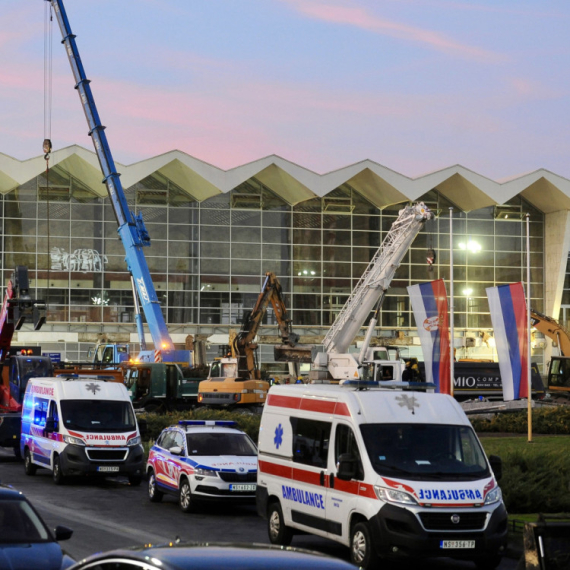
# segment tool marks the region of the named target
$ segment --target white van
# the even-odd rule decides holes
[[[144,456],[141,439],[132,404],[126,387],[121,383],[107,381],[91,377],[30,378],[26,388],[22,412],[22,425],[20,447],[25,464],[25,474],[34,475],[38,467],[52,470],[54,483],[62,484],[67,476],[97,475],[126,475],[132,485],[139,485],[144,471]]]
[[[481,568],[489,569],[498,566],[507,541],[507,514],[497,482],[500,477],[500,458],[492,457],[495,476],[465,413],[452,397],[441,394],[408,391],[402,388],[381,388],[374,382],[345,381],[341,386],[324,384],[272,386],[261,419],[258,462],[257,507],[259,515],[267,519],[270,542],[287,546],[296,532],[310,533],[337,541],[349,547],[353,564],[372,569],[382,557],[415,556],[451,557],[472,560]]]

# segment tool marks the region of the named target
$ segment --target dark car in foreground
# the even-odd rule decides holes
[[[73,532],[67,527],[59,526],[52,532],[46,525],[39,514],[22,493],[8,486],[0,485],[0,569],[5,570],[61,570],[69,568],[75,561],[62,551],[58,541],[69,539]]]
[[[191,569],[208,570],[219,570],[225,568],[233,570],[289,570],[352,570],[356,568],[347,562],[322,554],[300,549],[258,544],[190,543],[171,543],[166,545],[144,546],[136,548],[116,550],[92,556],[74,566],[69,570],[187,570]]]

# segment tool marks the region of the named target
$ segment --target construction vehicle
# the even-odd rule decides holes
[[[258,364],[255,338],[270,303],[274,311],[283,345],[293,352],[299,338],[291,329],[291,321],[288,317],[279,281],[274,273],[268,271],[265,275],[264,284],[253,309],[245,317],[239,333],[230,334],[230,355],[217,360],[211,364],[208,379],[199,384],[198,403],[217,406],[258,407],[264,403],[270,384],[262,378]]]
[[[547,389],[551,396],[557,396],[570,397],[570,331],[557,321],[531,308],[531,325],[553,341],[559,349],[560,355],[552,355],[549,364],[547,379]]]
[[[15,454],[19,457],[19,448],[22,404],[26,386],[30,377],[52,375],[52,364],[50,358],[39,355],[39,348],[25,347],[12,347],[13,332],[20,329],[26,321],[32,322],[35,330],[39,330],[46,320],[46,306],[44,301],[32,299],[30,295],[28,273],[27,267],[17,266],[7,285],[0,316],[0,364],[2,381],[0,385],[0,446],[13,447]]]
[[[370,345],[382,303],[395,273],[409,248],[425,222],[433,218],[434,214],[421,202],[403,208],[364,273],[323,340],[323,352],[316,352],[309,376],[311,382],[336,382],[351,379],[388,380],[401,380],[403,364],[400,360],[391,361],[373,360],[374,356]],[[348,352],[361,328],[370,316],[373,311],[363,343],[359,353]]]
[[[135,318],[141,349],[139,360],[151,362],[160,361],[184,361],[189,364],[193,363],[191,351],[176,351],[168,331],[147,263],[143,251],[144,247],[150,246],[150,237],[143,220],[142,215],[131,212],[111,153],[103,125],[100,120],[89,81],[86,76],[75,40],[76,36],[72,33],[62,0],[48,0],[53,9],[62,35],[62,39],[76,84],[75,88],[78,92],[89,128],[89,136],[91,136],[118,225],[118,233],[125,250],[125,259],[130,274],[134,297]],[[139,306],[142,307],[155,348],[147,352]],[[44,140],[44,150],[49,153],[51,149],[51,141]]]
[[[487,400],[503,400],[503,390],[499,363],[492,361],[460,360],[454,363],[454,382],[453,395],[459,402],[483,398]],[[531,391],[533,399],[542,399],[545,395],[545,388],[537,364],[532,362],[531,369]],[[420,381],[425,381],[425,362],[418,362],[419,376]]]
[[[193,408],[197,403],[199,383],[208,376],[207,367],[181,368],[178,364],[161,362],[159,363],[140,363],[127,365],[125,372],[125,382],[135,409],[151,413],[161,413],[176,410],[185,410]]]

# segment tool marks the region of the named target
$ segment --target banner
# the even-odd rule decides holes
[[[422,348],[424,358],[426,382],[433,382],[436,386],[436,392],[451,394],[450,369],[450,349],[448,309],[447,296],[444,281],[440,279],[435,281],[407,287]]]
[[[503,399],[506,401],[528,397],[528,355],[527,322],[527,310],[523,284],[519,282],[486,289],[490,308],[491,320],[493,325],[503,389]]]

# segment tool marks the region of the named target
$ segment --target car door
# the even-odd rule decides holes
[[[326,507],[327,531],[332,539],[338,540],[340,536],[348,539],[348,523],[350,515],[357,507],[360,497],[360,489],[364,476],[364,472],[358,443],[351,425],[340,422],[335,424],[330,458],[328,485],[326,492]],[[347,456],[352,456],[354,464],[354,476],[350,481],[338,479],[337,474],[340,456],[346,459]]]
[[[289,485],[284,485],[282,491],[283,507],[286,520],[290,519],[298,526],[312,533],[327,536],[325,508],[325,496],[327,475],[326,470],[331,426],[330,422],[306,418],[297,418],[290,418],[292,427],[293,461],[292,477]]]

